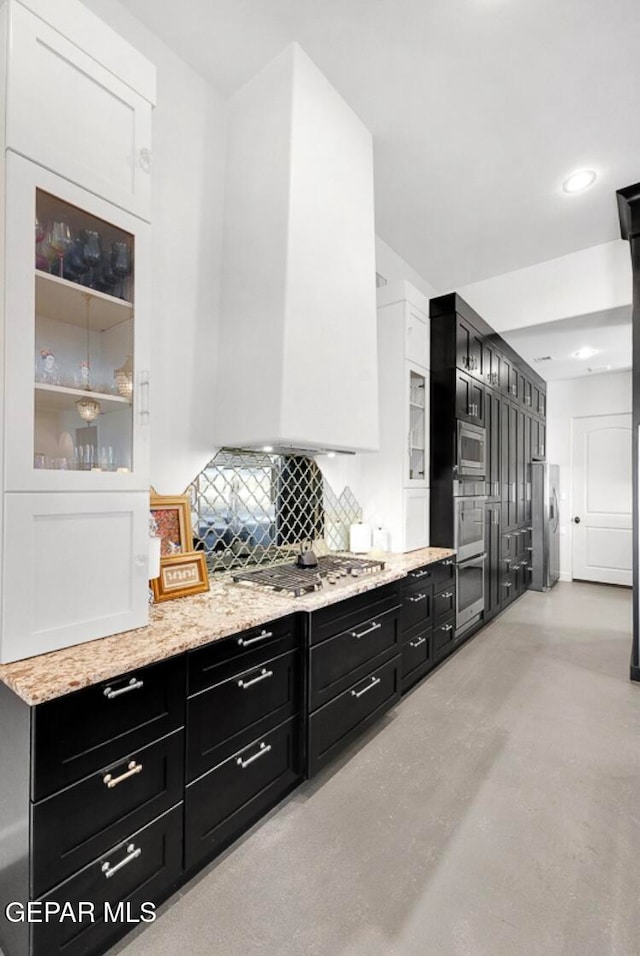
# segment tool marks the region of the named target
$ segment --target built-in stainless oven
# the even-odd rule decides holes
[[[457,456],[456,460],[458,477],[477,477],[482,478],[486,477],[486,434],[485,429],[479,426],[458,420],[457,425]]]
[[[467,560],[460,561],[456,566],[456,633],[463,630],[479,619],[484,609],[484,569],[486,554],[483,553]]]
[[[454,547],[456,551],[458,561],[463,561],[485,551],[485,497],[457,497],[453,499],[454,505]]]

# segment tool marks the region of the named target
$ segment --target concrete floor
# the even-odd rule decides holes
[[[397,956],[638,956],[640,947],[640,686],[628,682],[632,594],[627,590],[587,584],[560,584],[547,595],[530,592],[415,690],[337,764],[299,790],[161,910],[157,922],[118,945],[111,953],[132,956]]]

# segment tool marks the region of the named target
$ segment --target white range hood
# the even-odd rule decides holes
[[[221,323],[213,438],[217,446],[353,452],[378,449],[377,349],[372,140],[367,129],[297,44],[292,44],[234,96],[229,105]]]

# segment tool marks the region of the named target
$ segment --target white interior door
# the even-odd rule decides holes
[[[632,586],[632,434],[630,413],[594,417],[574,418],[573,423],[573,474],[572,553],[574,578],[596,582]]]

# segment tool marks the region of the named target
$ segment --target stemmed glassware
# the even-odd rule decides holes
[[[114,290],[119,297],[125,299],[125,285],[124,281],[131,271],[131,257],[129,248],[126,242],[113,242],[111,249],[111,267],[115,276],[120,280],[116,287],[117,291]]]
[[[63,261],[73,242],[69,225],[63,221],[53,221],[49,241],[51,246],[55,251],[59,260],[59,276],[63,277]]]
[[[102,246],[100,234],[94,230],[85,229],[81,232],[80,236],[83,242],[83,257],[85,262],[89,268],[89,288],[95,288],[95,267],[99,265],[102,259]]]

